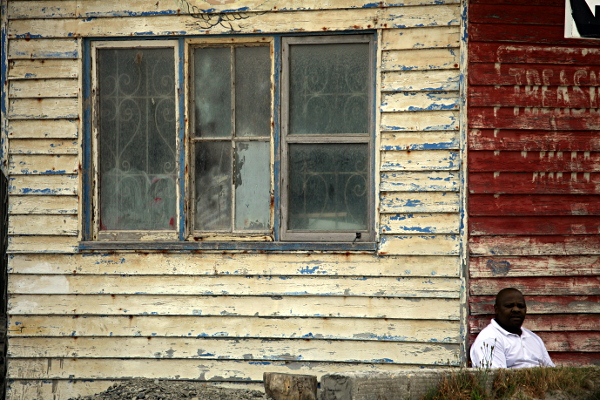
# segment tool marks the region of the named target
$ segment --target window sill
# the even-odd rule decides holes
[[[189,251],[222,251],[269,252],[313,251],[334,252],[374,252],[377,248],[376,242],[338,243],[309,243],[287,242],[169,242],[149,242],[93,241],[84,241],[79,243],[79,249],[81,252],[94,251],[116,251],[120,250],[127,251],[135,250],[150,251],[184,252]]]

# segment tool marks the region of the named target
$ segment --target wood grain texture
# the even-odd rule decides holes
[[[79,133],[79,121],[72,119],[59,119],[45,120],[30,119],[26,120],[14,120],[8,121],[7,131],[9,138],[22,139],[28,138],[37,139],[47,138],[50,139],[58,139],[62,138],[66,139],[73,138],[77,138]]]
[[[449,70],[426,70],[404,71],[391,71],[382,73],[381,80],[381,88],[384,92],[407,91],[419,91],[423,90],[430,91],[459,91],[459,74],[457,69],[451,69]]]
[[[460,201],[459,194],[455,192],[423,192],[419,193],[403,192],[382,192],[380,195],[380,213],[409,212],[421,213],[426,212],[441,212],[445,213],[458,212],[460,208]]]
[[[9,214],[40,215],[49,215],[58,214],[62,215],[69,214],[76,215],[78,212],[78,198],[75,196],[33,196],[21,195],[19,196],[11,196],[9,203],[8,210]]]
[[[78,78],[79,74],[79,66],[76,59],[13,59],[8,64],[8,80],[17,79],[40,79],[63,78]]]
[[[311,374],[319,377],[325,374],[340,372],[364,371],[365,365],[357,363],[321,363],[277,361],[269,362],[256,362],[243,360],[235,361],[230,360],[216,361],[204,360],[150,359],[146,360],[140,359],[125,360],[111,359],[84,359],[64,358],[58,359],[40,358],[38,359],[16,359],[11,362],[8,372],[9,379],[70,379],[76,375],[81,379],[115,379],[126,376],[133,376],[156,379],[190,379],[204,381],[224,382],[229,381],[262,381],[263,372],[267,369],[271,372],[303,374]],[[368,364],[369,370],[374,371],[398,371],[398,364]],[[439,364],[444,365],[447,361]]]
[[[193,296],[171,295],[13,295],[9,301],[8,308],[11,315],[43,314],[52,315],[121,315],[232,316],[281,317],[380,318],[459,320],[461,314],[456,299],[383,298],[337,297],[325,296],[321,297],[311,296],[287,297],[276,296],[268,297],[240,296]]]
[[[17,175],[38,175],[61,174],[74,174],[78,172],[80,163],[79,157],[76,155],[54,154],[42,154],[34,155],[14,154],[9,157],[8,169],[10,174]]]
[[[460,230],[460,215],[456,213],[433,213],[429,214],[381,214],[380,221],[380,229],[382,234],[412,234],[416,233],[431,234],[458,234]]]
[[[560,131],[556,130],[552,131],[528,130],[496,129],[470,129],[468,136],[468,147],[473,150],[518,151],[591,151],[600,149],[600,139],[593,130],[587,131]]]
[[[527,315],[523,326],[535,332],[547,331],[548,332],[575,331],[599,331],[600,327],[597,316],[592,314],[588,315],[559,314],[557,315]],[[493,315],[487,316],[478,316],[469,320],[469,333],[478,333],[489,324]]]
[[[9,220],[8,231],[8,235],[64,235],[68,236],[73,235],[77,235],[79,231],[79,224],[77,216],[67,215],[12,215]]]
[[[469,153],[468,163],[470,169],[475,171],[510,172],[524,172],[528,171],[535,172],[551,172],[555,171],[566,172],[595,172],[600,171],[600,152],[587,152],[581,151],[561,152],[545,151],[541,152],[529,151],[474,151]]]
[[[339,341],[312,339],[263,339],[193,338],[129,337],[125,338],[105,337],[68,337],[66,338],[12,338],[9,345],[8,354],[11,358],[72,357],[91,359],[114,358],[137,359],[166,359],[214,361],[237,360],[247,359],[250,353],[255,363],[274,361],[319,362],[341,362],[383,364],[435,364],[443,360],[457,360],[459,346],[454,344],[418,343],[395,343],[393,347],[382,341],[346,341],[342,347]],[[425,351],[425,347],[431,350]]]
[[[460,235],[441,235],[423,234],[417,235],[414,234],[410,235],[386,235],[381,237],[379,247],[380,254],[385,255],[459,255],[460,239]]]
[[[567,235],[565,236],[510,236],[504,237],[482,236],[469,238],[469,248],[472,255],[494,255],[498,256],[509,255],[536,256],[591,255],[596,255],[600,254],[600,235],[587,235],[575,236]]]
[[[600,173],[590,172],[498,172],[472,172],[469,176],[469,191],[473,194],[541,194],[545,195],[549,194],[568,195],[594,195],[600,192]]]
[[[474,216],[567,216],[600,215],[600,195],[544,195],[530,196],[526,194],[513,195],[511,194],[495,195],[487,194],[470,194],[469,215]]]
[[[12,337],[62,337],[178,337],[245,338],[280,338],[340,340],[414,342],[461,343],[460,323],[456,321],[432,320],[413,320],[346,318],[278,318],[264,318],[225,316],[119,316],[48,316],[20,315],[9,318],[8,335]]]
[[[43,175],[17,175],[9,177],[9,195],[76,195],[78,191],[78,175],[49,174]]]
[[[380,190],[390,192],[398,191],[399,192],[426,192],[430,191],[449,192],[458,191],[459,173],[452,171],[448,172],[442,171],[434,171],[430,172],[405,172],[383,173],[381,175]]]
[[[488,86],[471,86],[468,91],[468,97],[469,105],[474,107],[481,106],[535,107],[554,108],[599,108],[598,93],[598,88],[594,86],[526,86],[514,85],[513,87],[507,86],[492,87]]]
[[[456,298],[460,290],[460,279],[431,277],[421,278],[406,277],[398,278],[376,277],[328,277],[280,276],[276,277],[264,276],[189,276],[182,275],[160,276],[77,275],[27,275],[11,276],[8,290],[12,294],[62,294],[66,295],[81,294],[90,295],[94,294],[163,295],[224,296],[327,296],[366,297],[449,298]]]
[[[526,295],[527,309],[528,316],[535,314],[578,314],[591,315],[600,313],[600,296],[530,296]],[[475,301],[469,302],[470,315],[476,315],[486,314],[489,315],[494,313],[493,306],[495,300],[495,296],[478,296]]]
[[[598,65],[600,62],[600,51],[597,47],[571,46],[548,46],[525,44],[514,44],[474,42],[469,45],[469,54],[470,62],[489,62],[512,63],[535,64],[576,65]]]
[[[427,131],[425,132],[385,132],[381,134],[380,145],[380,150],[387,151],[396,150],[394,151],[409,150],[458,150],[460,146],[459,141],[459,131]]]
[[[459,151],[453,150],[435,150],[413,151],[384,151],[380,153],[381,159],[380,171],[438,171],[451,170],[455,171],[459,169],[460,157]]]
[[[600,275],[600,256],[578,256],[551,256],[529,257],[505,257],[499,256],[477,257],[471,258],[470,263],[470,277],[475,278],[508,277],[564,277],[587,276],[595,276]]]
[[[600,234],[600,217],[586,215],[584,216],[518,216],[514,217],[502,216],[485,216],[471,217],[469,220],[469,234],[474,236],[487,235],[589,235]]]
[[[490,85],[490,83],[500,86],[528,85],[531,86],[577,86],[581,87],[598,86],[600,77],[600,66],[594,65],[567,65],[541,64],[495,63],[492,62],[488,63],[473,63],[469,65],[470,71],[468,79],[470,85]]]
[[[89,253],[78,256],[55,254],[34,254],[10,255],[8,262],[10,272],[16,274],[47,274],[134,275],[158,275],[167,276],[174,275],[197,276],[201,275],[216,276],[222,275],[246,276],[250,275],[273,276],[342,276],[363,277],[376,276],[399,277],[459,277],[460,262],[456,257],[424,256],[393,256],[381,257],[375,254],[362,254],[308,253],[257,254],[231,253],[224,257],[221,253],[202,252],[189,257],[187,253],[139,252],[111,252]]]
[[[528,296],[538,295],[557,296],[580,295],[600,295],[600,276],[578,276],[574,277],[508,277],[473,279],[470,280],[469,293],[474,296],[485,295],[495,295],[502,289],[508,287],[512,287],[520,290]]]
[[[61,154],[63,155],[68,154],[75,155],[79,154],[80,149],[80,145],[79,141],[71,139],[37,139],[33,140],[29,139],[10,139],[9,154],[29,154],[27,155],[35,154],[41,155],[42,154]]]

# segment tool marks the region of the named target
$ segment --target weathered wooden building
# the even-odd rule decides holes
[[[464,5],[458,0],[404,0],[396,2],[248,0],[2,1],[3,80],[2,169],[8,177],[8,374],[10,399],[55,399],[102,390],[112,383],[133,376],[166,379],[196,379],[218,382],[260,382],[264,371],[323,373],[357,370],[385,371],[418,366],[459,366],[465,363],[466,306],[463,151],[465,142],[463,97]]]
[[[564,38],[565,0],[540,0],[524,2],[516,0],[471,0],[469,4],[468,87],[468,182],[470,305],[469,329],[472,337],[489,322],[494,296],[502,287],[517,287],[527,295],[529,316],[525,324],[543,338],[552,357],[559,364],[583,365],[600,363],[600,108],[598,87],[600,80],[600,41]]]

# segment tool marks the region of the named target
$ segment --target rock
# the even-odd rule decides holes
[[[316,400],[317,396],[317,376],[309,375],[287,374],[266,372],[263,376],[264,385],[266,394],[275,400]]]

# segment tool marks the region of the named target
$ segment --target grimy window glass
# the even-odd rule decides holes
[[[176,230],[177,189],[175,88],[174,75],[174,53],[172,48],[119,49],[105,48],[97,51],[98,88],[99,178],[100,230]]]
[[[193,65],[194,131],[191,136],[194,147],[194,231],[238,233],[265,233],[271,229],[271,173],[270,167],[271,115],[271,56],[269,47],[236,44],[213,47],[202,47],[193,49]]]
[[[287,184],[286,221],[287,233],[305,235],[292,238],[310,240],[311,234],[316,232],[345,233],[350,234],[350,240],[370,230],[370,129],[371,97],[368,92],[372,86],[370,44],[363,42],[353,43],[350,38],[344,42],[332,43],[304,43],[300,38],[290,42],[287,62],[288,84],[288,113],[285,151],[287,159]],[[332,240],[333,236],[314,236],[320,240]],[[337,236],[343,240],[348,240],[348,236]]]

